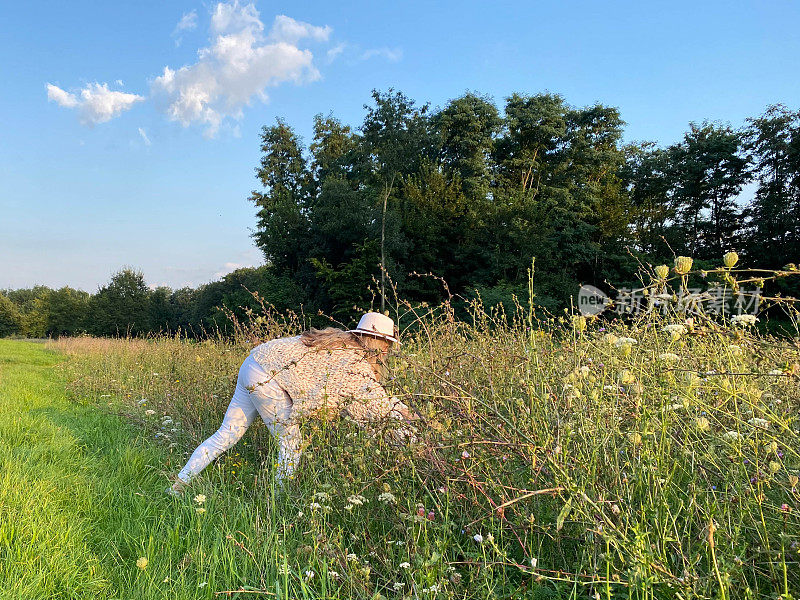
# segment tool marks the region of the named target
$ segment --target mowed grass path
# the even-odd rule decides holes
[[[169,456],[121,418],[69,397],[57,364],[65,358],[39,344],[0,340],[0,599],[120,598],[213,598],[213,590],[236,589],[263,576],[263,565],[256,564],[227,538],[225,528],[214,525],[214,509],[225,514],[225,525],[247,531],[252,525],[252,516],[233,495],[225,500],[213,497],[209,489],[195,490],[179,501],[164,495]],[[192,497],[201,490],[209,495],[206,514],[198,514]],[[143,571],[136,566],[138,557],[147,557],[149,564]]]

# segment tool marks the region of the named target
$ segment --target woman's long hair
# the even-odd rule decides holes
[[[362,351],[372,366],[379,380],[382,380],[385,374],[385,363],[381,358],[381,352],[387,349],[386,343],[393,344],[389,341],[377,338],[373,336],[356,334],[332,327],[321,329],[312,328],[302,333],[300,339],[306,347],[321,349],[344,349],[348,348]]]

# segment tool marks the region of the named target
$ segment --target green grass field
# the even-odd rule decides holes
[[[580,318],[514,319],[477,310],[471,323],[456,322],[445,307],[424,314],[393,362],[388,387],[422,414],[418,444],[398,450],[346,421],[304,421],[305,452],[297,476],[280,491],[273,482],[274,445],[263,426],[254,426],[235,449],[212,465],[181,500],[166,497],[168,474],[176,472],[195,445],[218,426],[234,385],[237,366],[256,341],[296,332],[296,321],[260,317],[234,340],[195,342],[166,337],[143,340],[68,339],[46,345],[0,340],[0,597],[5,598],[359,598],[527,598],[677,599],[796,598],[800,588],[800,349],[795,340],[764,336],[745,324],[721,324],[673,314],[650,316],[630,324],[591,322]]]
[[[66,358],[41,344],[0,340],[0,598],[21,600],[83,598],[109,599],[208,598],[215,592],[260,582],[263,567],[270,557],[260,551],[256,559],[248,553],[248,533],[258,527],[262,541],[274,535],[276,525],[254,510],[245,509],[237,496],[209,494],[200,515],[192,495],[177,501],[162,493],[166,487],[165,469],[170,467],[169,456],[131,424],[92,403],[68,398],[62,371],[58,367]],[[141,556],[149,562],[143,570],[136,566]]]

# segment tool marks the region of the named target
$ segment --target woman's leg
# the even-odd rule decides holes
[[[186,484],[204,469],[214,460],[238,442],[252,422],[258,412],[250,399],[248,390],[242,380],[248,380],[249,370],[246,361],[240,369],[235,392],[225,414],[222,424],[218,430],[207,439],[195,450],[187,463],[178,475],[178,479]]]
[[[258,384],[251,386],[250,399],[252,403],[277,441],[279,446],[278,462],[276,472],[276,479],[282,480],[293,475],[299,463],[300,458],[301,436],[299,426],[292,420],[293,403],[288,394],[276,383],[261,376]]]

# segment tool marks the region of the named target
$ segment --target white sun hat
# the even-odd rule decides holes
[[[394,322],[390,317],[380,313],[374,312],[368,312],[362,316],[356,328],[348,331],[349,332],[369,335],[384,338],[394,343],[400,344]]]

